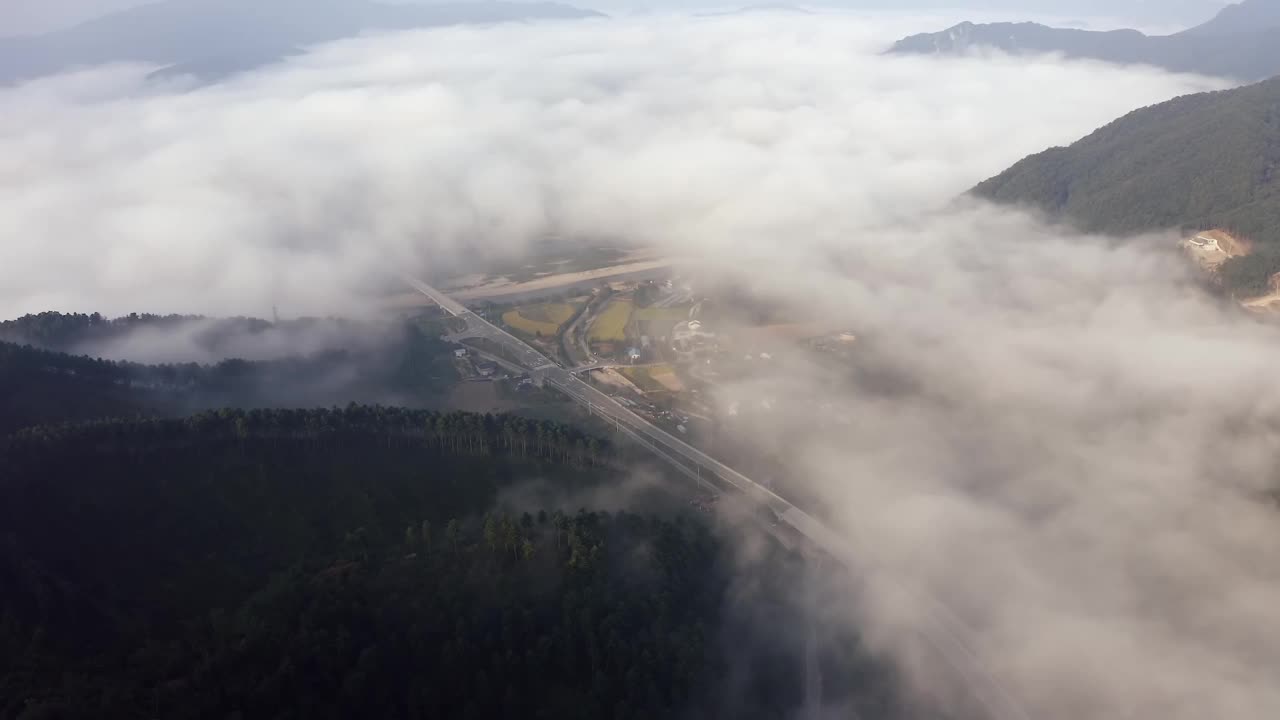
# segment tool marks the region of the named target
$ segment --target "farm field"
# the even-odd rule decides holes
[[[634,310],[633,317],[639,327],[640,334],[655,336],[667,336],[677,323],[689,319],[689,306],[678,306],[669,308],[653,307],[642,308]]]
[[[627,367],[618,368],[619,372],[644,392],[679,392],[685,389],[683,384],[675,373],[674,369],[668,365],[655,365],[653,366]]]
[[[633,304],[630,300],[620,299],[615,299],[610,301],[604,310],[597,316],[590,329],[588,336],[589,342],[623,342],[626,338],[626,328],[631,318],[633,310]]]
[[[577,303],[561,302],[553,302],[521,306],[503,313],[502,319],[504,324],[527,335],[542,337],[553,337],[559,333],[561,328],[575,315],[581,306]]]

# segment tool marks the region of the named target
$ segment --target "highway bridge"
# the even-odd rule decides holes
[[[853,544],[769,489],[646,420],[574,374],[584,369],[567,370],[518,338],[491,323],[442,292],[417,279],[405,276],[405,281],[451,315],[466,322],[466,330],[449,336],[484,339],[500,350],[505,360],[527,370],[531,377],[553,387],[592,412],[610,420],[614,426],[687,475],[703,482],[717,480],[773,512],[781,523],[790,528],[820,550],[856,571],[868,569],[865,564],[858,564]],[[924,610],[928,626],[918,630],[951,669],[958,674],[991,720],[1030,720],[1030,716],[984,668],[966,640],[971,633],[965,625],[942,601],[922,596],[892,580],[890,573],[878,573],[877,581],[892,582],[900,592]]]

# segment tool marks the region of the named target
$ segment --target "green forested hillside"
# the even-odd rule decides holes
[[[801,696],[801,650],[770,632],[793,612],[799,560],[780,551],[746,598],[728,599],[737,567],[704,522],[674,509],[605,514],[552,501],[541,507],[512,506],[502,500],[504,489],[537,479],[569,503],[575,491],[617,483],[610,445],[563,426],[514,418],[353,406],[342,410],[222,411],[180,420],[119,421],[26,429],[0,445],[0,718],[616,718],[695,717],[780,718],[792,715]],[[828,633],[842,652],[823,659],[825,673],[843,680],[829,695],[877,718],[896,717],[893,676],[863,653],[847,629]]]
[[[1054,148],[1027,158],[974,188],[973,194],[993,201],[1034,207],[1089,231],[1124,234],[1168,228],[1224,228],[1255,242],[1262,252],[1230,263],[1222,270],[1229,285],[1241,290],[1245,276],[1266,276],[1278,256],[1267,249],[1280,247],[1280,77],[1259,84],[1226,91],[1193,95],[1135,111],[1066,148]]]

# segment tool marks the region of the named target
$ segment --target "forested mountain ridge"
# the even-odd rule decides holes
[[[566,491],[618,481],[603,467],[610,445],[563,426],[511,418],[353,406],[342,410],[217,412],[180,420],[121,421],[28,429],[0,443],[0,642],[0,718],[252,717],[257,718],[641,718],[710,715],[727,706],[733,718],[784,718],[794,711],[799,694],[798,650],[725,605],[733,563],[704,523],[680,514],[604,513],[557,507],[504,508],[502,491],[535,478]],[[857,651],[857,637],[841,642],[851,652],[824,660],[833,676],[859,679],[849,705],[877,717],[897,717],[894,676]],[[797,560],[782,559],[752,593],[778,613],[787,613]],[[729,699],[719,695],[729,663],[742,685]]]
[[[1186,96],[1130,113],[1067,147],[1056,147],[1031,156],[976,186],[971,194],[994,202],[1031,207],[1086,231],[1124,235],[1172,228],[1194,229],[1223,228],[1254,243],[1254,254],[1228,261],[1220,271],[1228,288],[1247,294],[1264,290],[1267,279],[1280,269],[1280,77],[1247,87]]]
[[[1280,3],[1275,0],[1250,0],[1239,5],[1226,8],[1214,20],[1178,34],[1166,36],[1149,36],[1135,30],[1095,31],[1051,27],[1032,22],[979,24],[965,22],[939,32],[914,35],[897,41],[888,52],[897,54],[964,54],[980,48],[994,48],[1014,55],[1058,53],[1070,58],[1084,58],[1124,64],[1148,64],[1172,71],[1213,75],[1254,81],[1280,74]]]

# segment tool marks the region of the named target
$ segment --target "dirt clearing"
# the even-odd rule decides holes
[[[1251,249],[1248,243],[1237,238],[1222,230],[1209,230],[1184,239],[1180,243],[1185,252],[1203,268],[1207,270],[1215,270],[1227,260],[1231,258],[1249,254]]]
[[[1255,312],[1272,313],[1280,313],[1280,273],[1271,277],[1270,284],[1271,292],[1266,295],[1241,301],[1241,306],[1248,310]]]

